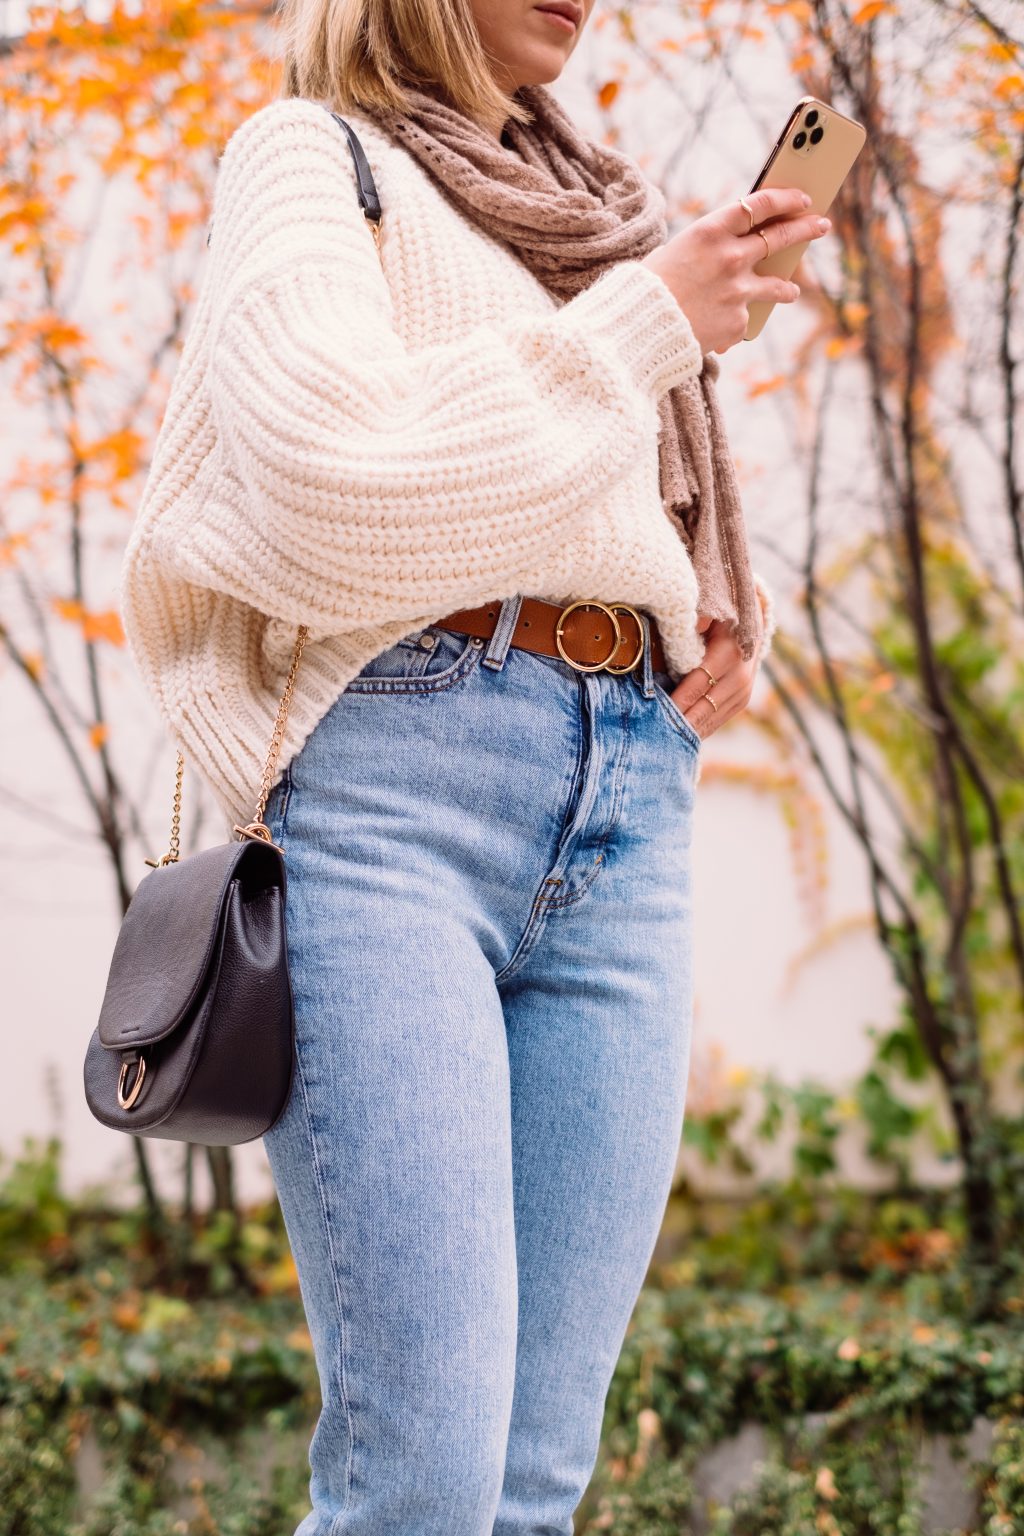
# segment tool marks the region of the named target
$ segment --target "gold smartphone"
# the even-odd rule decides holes
[[[783,130],[749,191],[754,192],[763,187],[797,187],[811,195],[812,202],[805,212],[826,214],[866,140],[866,127],[813,96],[804,96],[796,103]],[[755,273],[790,278],[811,241],[805,240],[763,258],[754,268]],[[749,319],[743,340],[753,340],[761,331],[776,301],[755,301],[748,306]]]

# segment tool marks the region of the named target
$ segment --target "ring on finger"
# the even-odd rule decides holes
[[[762,230],[759,229],[751,232],[760,236],[760,237],[764,243],[766,256],[770,256],[772,252],[770,245]]]
[[[704,670],[709,680],[709,687],[715,686],[717,681],[705,664],[698,664],[698,669]]]
[[[706,691],[701,697],[707,700],[712,706],[717,713],[717,705],[711,696],[710,691]]]
[[[755,217],[754,212],[745,198],[741,197],[738,200],[740,205],[744,208],[748,215],[749,221],[748,233],[752,232],[754,227]]]

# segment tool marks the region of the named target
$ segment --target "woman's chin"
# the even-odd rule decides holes
[[[564,69],[567,57],[566,53],[556,47],[550,47],[545,49],[516,72],[517,87],[525,85],[548,85],[557,80]]]

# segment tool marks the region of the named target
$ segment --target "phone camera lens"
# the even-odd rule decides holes
[[[811,143],[816,144],[820,141],[823,136],[824,132],[823,128],[819,126],[813,129],[810,135]]]
[[[807,136],[802,130],[794,136],[792,143],[794,149],[799,149],[803,147],[807,140]]]
[[[813,126],[818,120],[818,113],[817,109],[812,109],[807,112],[804,120],[806,125],[809,127]]]

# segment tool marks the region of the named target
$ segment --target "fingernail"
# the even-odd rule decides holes
[[[810,206],[812,202],[812,196],[806,192],[802,194],[802,202],[804,207]]]
[[[826,217],[823,217],[818,219],[818,226],[820,230],[827,231],[831,226],[831,220]]]

